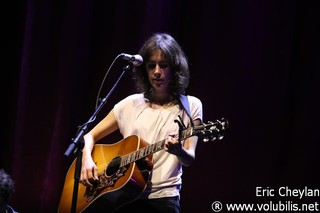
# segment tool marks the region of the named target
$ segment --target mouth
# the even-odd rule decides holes
[[[162,79],[153,79],[153,81],[154,85],[158,86],[162,86],[164,84],[164,80]]]
[[[165,81],[162,79],[153,79],[153,81],[157,83]]]

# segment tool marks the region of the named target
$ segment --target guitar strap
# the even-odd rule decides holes
[[[192,118],[191,115],[190,107],[188,99],[186,95],[180,94],[180,101],[186,112],[190,120],[191,126],[194,127],[194,123]]]

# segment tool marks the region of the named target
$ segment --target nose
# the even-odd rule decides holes
[[[156,79],[157,77],[157,79],[161,77],[161,69],[157,63],[156,66],[154,70],[154,75]]]
[[[154,75],[156,79],[159,79],[161,77],[161,73],[159,72],[155,72]]]

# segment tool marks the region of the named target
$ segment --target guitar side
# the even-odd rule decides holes
[[[109,184],[97,187],[97,189],[90,192],[90,189],[79,183],[76,209],[76,213],[83,212],[97,212],[103,210],[106,212],[112,212],[124,205],[138,198],[140,194],[144,191],[147,182],[149,178],[151,167],[150,165],[141,164],[138,162],[133,162],[126,166],[117,170]],[[137,135],[133,135],[113,144],[95,144],[92,154],[93,159],[98,168],[99,176],[104,174],[104,170],[108,170],[110,163],[112,164],[117,157],[121,157],[138,150],[143,147],[149,145]],[[76,160],[74,160],[67,173],[59,205],[58,212],[61,213],[70,213],[71,209],[74,183],[74,176]],[[149,154],[148,158],[151,162],[153,156]]]

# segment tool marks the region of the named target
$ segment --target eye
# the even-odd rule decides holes
[[[162,63],[159,63],[159,67],[162,69],[164,69],[168,68],[169,64],[168,66],[168,63],[164,62],[160,62]]]
[[[169,66],[167,62],[161,62],[157,63],[153,62],[149,62],[147,63],[146,64],[146,69],[148,70],[152,70],[156,68],[157,64],[158,64],[158,65],[161,69],[165,69],[169,67]]]
[[[156,63],[150,62],[146,64],[146,68],[147,70],[151,70],[155,69],[156,65]]]

